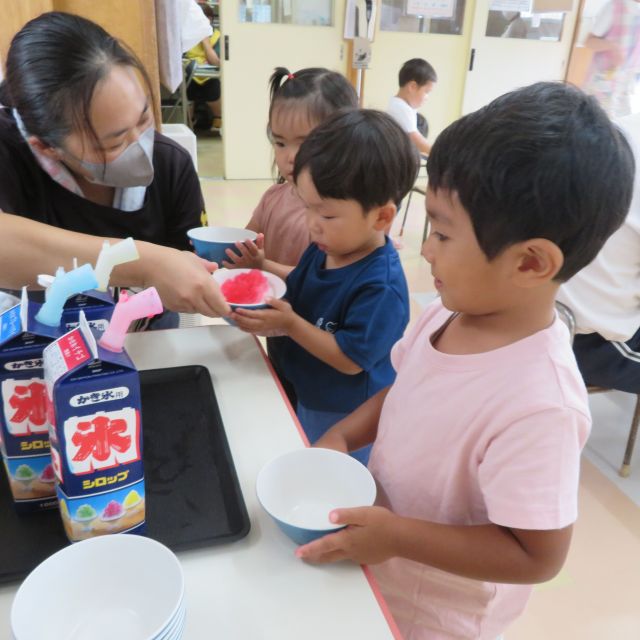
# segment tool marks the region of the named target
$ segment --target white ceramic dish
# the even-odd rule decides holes
[[[297,543],[302,544],[342,528],[330,522],[328,517],[331,509],[373,505],[376,495],[375,481],[365,466],[349,455],[333,450],[312,447],[288,452],[273,459],[264,466],[257,477],[256,490],[259,502],[285,533]]]
[[[149,538],[127,534],[112,534],[85,540],[67,547],[49,557],[31,572],[17,591],[11,611],[11,627],[16,640],[86,640],[105,640],[109,639],[128,640],[152,639],[162,637],[184,606],[184,580],[181,566],[175,555],[165,546]]]

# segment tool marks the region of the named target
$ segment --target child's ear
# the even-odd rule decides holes
[[[374,226],[374,228],[379,231],[388,229],[394,221],[397,209],[395,204],[391,202],[378,208],[376,214],[376,220]]]
[[[564,259],[561,249],[552,241],[542,238],[534,238],[514,245],[508,249],[514,251],[515,267],[513,275],[515,283],[521,287],[530,288],[535,287],[550,281],[555,277],[562,267]]]

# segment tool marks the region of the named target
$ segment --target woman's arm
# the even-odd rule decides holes
[[[198,312],[207,315],[227,315],[231,311],[210,274],[216,267],[192,254],[140,241],[135,241],[141,259],[117,266],[112,273],[111,284],[117,286],[156,286],[165,307],[173,311]],[[65,230],[33,221],[29,219],[0,212],[0,240],[4,248],[0,253],[0,286],[17,289],[25,285],[36,285],[38,274],[54,273],[60,265],[71,270],[74,257],[81,264],[88,262],[94,265],[105,239]]]

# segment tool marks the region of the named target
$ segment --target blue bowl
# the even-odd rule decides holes
[[[221,264],[223,260],[228,260],[226,253],[226,249],[234,249],[236,242],[241,242],[247,240],[255,241],[257,237],[256,233],[247,229],[227,227],[210,227],[200,227],[189,230],[187,234],[193,245],[196,253],[199,257]]]
[[[333,450],[318,448],[307,448],[289,452],[274,458],[264,466],[257,477],[256,491],[259,502],[286,535],[297,544],[305,544],[330,533],[340,530],[344,526],[331,523],[328,518],[330,511],[336,508],[346,508],[373,505],[376,495],[375,481],[366,467],[349,455]]]

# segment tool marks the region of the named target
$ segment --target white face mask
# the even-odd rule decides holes
[[[155,130],[152,125],[140,135],[137,141],[132,143],[113,161],[106,163],[93,163],[82,160],[75,159],[91,176],[88,180],[93,183],[111,187],[122,188],[142,186],[147,186],[152,182],[154,174],[153,160],[152,162]]]

